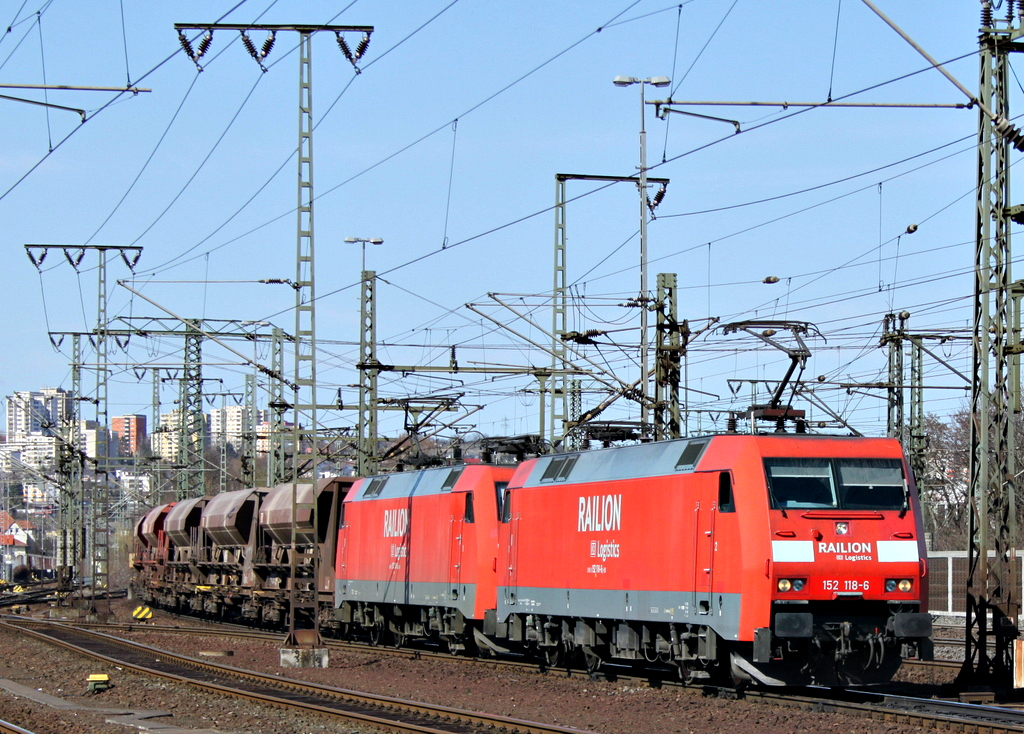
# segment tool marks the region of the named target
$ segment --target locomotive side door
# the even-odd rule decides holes
[[[472,494],[452,494],[450,522],[448,574],[449,587],[446,592],[449,601],[458,601],[461,597],[461,582],[465,515],[462,505],[466,498]]]
[[[505,564],[506,574],[505,597],[504,602],[508,605],[515,605],[518,597],[518,568],[519,518],[519,512],[513,513],[511,490],[505,489],[501,507],[501,520],[505,527],[502,532],[507,533],[505,545]]]
[[[716,473],[701,473],[697,491],[693,498],[693,601],[694,611],[700,615],[710,614],[712,609],[712,597],[715,536],[714,532],[719,475]]]

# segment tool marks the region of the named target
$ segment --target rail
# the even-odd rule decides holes
[[[416,732],[423,734],[450,734],[454,732],[485,732],[504,731],[525,734],[580,734],[581,730],[370,694],[269,675],[196,659],[89,630],[42,620],[25,619],[14,621],[2,621],[0,625],[134,671],[229,696],[251,700],[393,731]]]

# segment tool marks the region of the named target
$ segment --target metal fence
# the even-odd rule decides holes
[[[933,613],[945,613],[962,615],[966,613],[966,587],[968,575],[968,560],[966,551],[931,551],[927,560],[930,585],[929,594],[929,611]],[[1015,586],[1011,593],[1013,598],[1022,599],[1022,559],[1017,557],[1013,559]]]

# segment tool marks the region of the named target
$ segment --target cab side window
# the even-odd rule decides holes
[[[473,493],[468,491],[465,496],[464,523],[475,523],[475,516],[473,498]]]
[[[719,475],[718,500],[718,512],[729,513],[735,512],[735,509],[732,486],[732,478],[730,472],[721,472]]]
[[[508,484],[507,480],[502,482],[495,482],[494,484],[496,500],[497,518],[498,520],[503,522],[503,505],[506,493],[505,490]]]
[[[502,509],[501,522],[506,523],[510,522],[512,517],[511,506],[511,491],[506,489],[504,493],[501,511]]]

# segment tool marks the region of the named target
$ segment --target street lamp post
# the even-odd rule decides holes
[[[641,380],[639,384],[641,391],[641,427],[642,435],[648,435],[650,422],[648,399],[649,392],[648,365],[648,300],[647,274],[648,264],[647,239],[647,179],[645,113],[645,85],[650,84],[656,87],[664,87],[670,85],[670,78],[661,76],[643,79],[617,75],[612,82],[617,86],[624,87],[636,84],[640,85],[640,128],[639,137],[640,159],[638,185],[640,208],[640,282],[639,305],[641,310],[640,361]]]
[[[361,270],[365,272],[365,260],[366,244],[379,245],[383,244],[383,238],[369,238],[347,237],[343,240],[347,243],[361,243],[362,247],[362,266]]]

